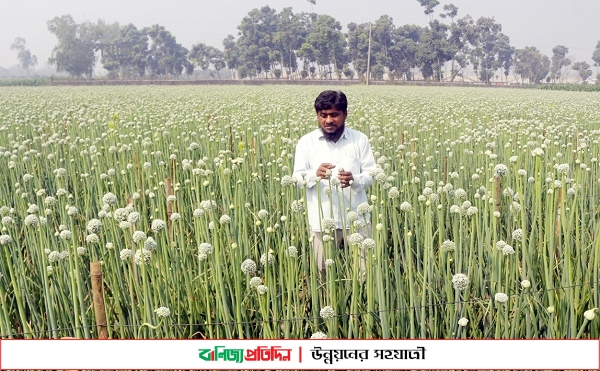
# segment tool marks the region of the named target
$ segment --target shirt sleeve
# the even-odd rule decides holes
[[[353,180],[352,189],[357,192],[360,192],[364,190],[372,184],[372,179],[371,172],[375,170],[376,165],[373,153],[371,148],[370,143],[366,135],[361,135],[359,142],[359,147],[360,155],[361,169],[359,174],[353,174],[354,182]]]
[[[298,142],[296,146],[293,174],[292,176],[297,180],[297,186],[301,188],[303,186],[302,181],[305,180],[307,188],[311,188],[315,186],[316,182],[315,180],[316,176],[316,169],[312,168],[310,162],[309,156],[310,144],[308,138],[301,138]]]

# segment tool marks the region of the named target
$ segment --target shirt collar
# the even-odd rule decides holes
[[[341,139],[347,140],[349,137],[349,133],[348,128],[349,127],[345,126],[344,130],[340,138]],[[321,129],[317,127],[316,132],[318,140],[326,140],[324,135],[323,134]]]

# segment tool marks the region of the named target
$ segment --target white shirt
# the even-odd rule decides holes
[[[365,134],[353,129],[346,127],[340,138],[336,143],[326,140],[319,128],[303,136],[297,143],[295,156],[293,176],[298,180],[298,187],[304,186],[302,180],[306,181],[306,199],[309,223],[313,231],[321,231],[321,222],[323,218],[333,218],[337,229],[350,228],[347,218],[347,210],[356,211],[358,205],[367,201],[366,188],[372,184],[372,179],[370,172],[377,168],[368,138]],[[352,186],[342,189],[339,185],[335,186],[339,169],[352,172],[354,180]],[[330,179],[322,179],[317,185],[316,180],[316,172],[321,163],[330,163],[336,165],[332,172]],[[319,196],[320,198],[321,208],[319,208]],[[325,192],[328,188],[332,192]]]

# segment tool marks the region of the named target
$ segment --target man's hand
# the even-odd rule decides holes
[[[340,169],[339,173],[338,174],[338,178],[340,182],[341,188],[345,188],[351,186],[351,184],[354,180],[353,175],[351,172]]]
[[[327,171],[332,169],[336,166],[330,163],[322,163],[317,170],[316,175],[316,176],[321,178],[322,179],[328,179],[331,174],[331,171],[328,176]]]

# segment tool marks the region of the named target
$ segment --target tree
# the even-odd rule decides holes
[[[447,37],[448,26],[436,20],[430,22],[428,27],[421,33],[421,38],[417,50],[417,59],[420,71],[426,81],[433,77],[438,81],[442,81],[442,68],[443,64],[452,58],[452,46]]]
[[[277,22],[275,35],[273,37],[273,43],[279,55],[281,68],[287,68],[287,77],[290,78],[292,73],[297,70],[297,62],[296,53],[305,40],[308,33],[308,26],[311,22],[310,14],[302,13],[297,15],[292,12],[292,8],[284,8],[277,16]]]
[[[386,69],[388,70],[388,75],[391,77],[395,75],[393,72],[395,66],[392,61],[392,57],[391,53],[395,43],[395,27],[392,18],[386,15],[382,15],[375,23],[372,29],[371,55],[374,56],[376,66],[380,66],[384,68],[383,75]],[[379,74],[379,67],[375,68],[377,69],[371,71],[372,74]],[[377,75],[373,75],[373,79],[379,79]],[[373,65],[373,61],[371,61],[371,65]]]
[[[58,43],[53,49],[49,59],[49,63],[56,66],[58,72],[64,71],[75,77],[85,76],[91,78],[96,59],[94,48],[96,43],[100,38],[99,29],[88,21],[77,25],[71,15],[62,15],[64,16],[54,18],[47,22],[48,30],[57,37]]]
[[[347,65],[343,68],[343,70],[342,71],[345,77],[348,79],[352,80],[354,77],[354,70]]]
[[[176,42],[176,38],[162,26],[157,24],[143,30],[148,36],[151,42],[148,54],[148,66],[151,72],[156,75],[180,75],[188,63],[187,58],[188,50]]]
[[[405,25],[396,28],[394,32],[394,41],[393,45],[390,49],[391,64],[390,68],[395,78],[410,80],[414,79],[413,78],[411,70],[417,66],[417,56],[418,46],[423,30],[421,27],[414,25]]]
[[[454,23],[454,19],[458,14],[458,7],[451,3],[443,5],[443,11],[444,9],[445,13],[440,14],[440,17],[444,18],[448,17],[451,18],[451,22]]]
[[[301,72],[301,77],[304,78],[308,77],[309,75],[313,75],[314,72],[309,72],[314,70],[314,66],[310,66],[316,61],[316,52],[313,46],[309,42],[304,42],[301,46],[296,55],[303,61],[303,68]]]
[[[454,81],[457,76],[462,76],[464,82],[464,76],[462,72],[469,64],[472,52],[472,48],[470,41],[476,38],[475,34],[476,30],[475,22],[470,15],[466,15],[455,22],[451,24],[449,40],[455,52],[453,56],[450,80]]]
[[[268,73],[279,58],[274,52],[275,48],[273,41],[273,37],[277,29],[277,20],[276,11],[268,6],[265,6],[259,9],[254,9],[249,12],[247,16],[243,18],[241,23],[238,27],[239,35],[237,42],[242,62],[251,70],[255,70],[258,74],[263,73]]]
[[[417,0],[421,6],[425,9],[424,11],[425,15],[429,15],[430,16],[430,20],[433,20],[433,15],[434,9],[438,4],[439,6],[439,1],[437,0]]]
[[[573,63],[572,69],[578,72],[578,73],[581,78],[583,83],[585,83],[588,77],[589,78],[592,74],[592,70],[591,72],[590,66],[587,62],[583,61],[584,62],[578,62],[574,64]]]
[[[550,73],[550,62],[549,58],[541,53],[536,47],[531,46],[527,46],[522,49],[516,49],[516,55],[515,72],[523,78],[528,80],[529,83],[538,84]]]
[[[30,50],[26,48],[26,43],[25,38],[17,37],[14,41],[10,48],[12,50],[17,52],[17,56],[19,63],[20,67],[26,70],[29,77],[30,75],[29,70],[37,64],[37,57],[31,54]]]
[[[124,47],[126,52],[122,53],[118,58],[122,76],[137,76],[142,77],[145,75],[148,64],[149,44],[147,34],[142,30],[138,30],[133,24],[129,24],[120,28],[119,36],[116,38],[115,43]]]
[[[594,64],[597,68],[596,84],[600,84],[600,72],[597,71],[600,70],[600,41],[598,41],[598,42],[592,56],[592,60],[595,62]]]
[[[553,53],[551,60],[550,76],[553,81],[558,80],[563,83],[563,67],[567,67],[571,64],[571,60],[565,56],[568,54],[569,50],[566,46],[561,45],[557,45],[552,49]]]
[[[223,60],[226,65],[226,67],[230,69],[232,76],[230,77],[235,78],[234,74],[235,68],[236,70],[240,63],[240,52],[235,40],[232,35],[228,35],[223,41],[224,50],[223,51]]]
[[[514,60],[516,48],[511,46],[508,37],[509,36],[501,35],[497,44],[498,61],[500,65],[504,72],[505,78],[507,79],[512,67],[514,63]]]
[[[214,69],[219,79],[220,77],[219,71],[225,67],[225,61],[223,56],[223,52],[214,47],[206,45],[202,43],[198,43],[193,46],[188,55],[189,61],[194,63],[191,64],[192,72],[195,65],[200,67],[205,72],[211,65]]]
[[[458,28],[453,19],[458,15],[458,7],[451,3],[443,6],[445,13],[441,13],[440,16],[442,19],[447,17],[451,19],[449,41],[453,50],[451,61],[451,81],[454,81],[455,77],[456,77],[460,70],[455,67],[455,62],[459,61],[459,67],[463,68],[461,62],[465,61],[459,54],[462,48],[465,44],[460,36],[460,28]]]
[[[332,79],[332,71],[338,69],[342,69],[347,60],[346,47],[346,40],[344,35],[341,31],[342,27],[340,23],[332,17],[328,15],[318,15],[306,39],[306,43],[310,44],[314,51],[314,57],[322,77],[328,76]]]
[[[369,38],[369,23],[364,23],[359,25],[352,22],[347,25],[348,32],[345,36],[347,41],[347,49],[346,53],[349,60],[358,74],[359,79],[363,79],[367,70],[367,62]]]
[[[478,73],[480,81],[490,84],[491,79],[495,74],[496,71],[504,65],[507,72],[510,68],[512,59],[513,49],[510,47],[509,38],[501,32],[502,26],[495,22],[494,18],[481,17],[476,21],[472,30],[468,35],[468,40],[472,48],[470,54],[470,60],[473,66],[474,70]]]

